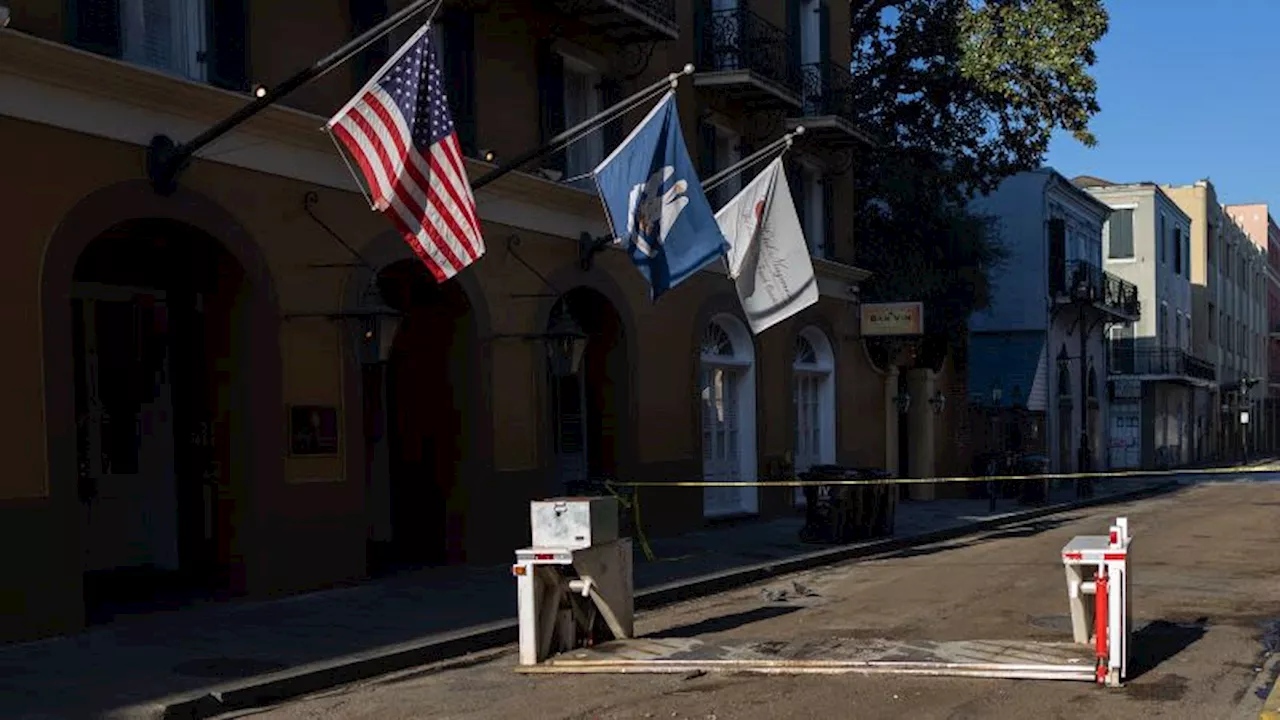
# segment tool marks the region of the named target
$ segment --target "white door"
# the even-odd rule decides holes
[[[822,429],[820,395],[821,383],[825,380],[824,376],[814,373],[796,372],[794,383],[794,401],[796,409],[796,428],[794,468],[797,477],[815,465],[823,464]],[[794,502],[798,505],[804,505],[806,501],[803,487],[796,487],[794,494]]]
[[[1112,403],[1110,410],[1111,422],[1110,445],[1110,469],[1119,469],[1138,468],[1141,463],[1141,438],[1140,411],[1138,403]]]
[[[86,570],[147,566],[175,571],[179,566],[176,481],[174,470],[174,442],[167,335],[167,310],[162,292],[82,284],[75,286],[78,342],[78,416],[81,472],[90,491],[86,509]]]
[[[740,409],[740,392],[744,374],[741,368],[730,366],[704,366],[701,375],[703,466],[704,480],[720,482],[741,482],[743,462]],[[755,487],[706,487],[704,491],[704,515],[708,517],[757,512],[757,499]]]

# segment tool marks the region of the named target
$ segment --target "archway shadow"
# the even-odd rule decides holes
[[[707,619],[694,623],[669,628],[652,634],[647,637],[662,639],[681,638],[692,638],[701,635],[727,631],[758,622],[788,615],[804,608],[797,606],[784,606],[770,605],[736,613]]]

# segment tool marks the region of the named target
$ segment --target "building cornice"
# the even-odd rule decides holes
[[[176,141],[186,140],[239,109],[250,100],[249,96],[188,80],[12,30],[0,28],[0,79],[9,81],[0,86],[0,113],[145,146],[153,132],[171,133]],[[322,130],[327,118],[283,105],[271,105],[211,147],[203,159],[298,179],[353,193],[360,190],[340,159],[330,137]],[[525,173],[510,173],[477,193],[477,201],[483,204],[485,194],[508,198],[517,197],[579,216],[587,225],[580,230],[603,230],[603,209],[593,194]],[[131,137],[109,122],[94,123],[94,116],[74,125],[53,116],[67,114],[66,108],[50,107],[24,112],[18,90],[59,89],[83,97],[93,109],[128,114],[136,127]],[[236,147],[260,148],[263,140],[313,157],[291,168],[266,167],[260,152],[239,152]],[[495,166],[468,158],[468,173],[475,179]]]
[[[0,29],[0,116],[8,116],[131,144],[142,149],[155,134],[165,134],[180,142],[193,137],[251,101],[249,96],[166,74],[9,29]],[[361,192],[324,128],[327,118],[283,105],[272,105],[224,137],[193,162],[221,163],[353,193]],[[602,205],[597,194],[526,173],[514,171],[476,192],[477,205],[483,220],[573,240],[583,231],[599,236],[608,232]],[[870,272],[840,263],[814,258],[821,294],[846,299],[851,298],[850,284],[866,280]],[[476,179],[496,167],[492,164],[467,158],[468,175]]]

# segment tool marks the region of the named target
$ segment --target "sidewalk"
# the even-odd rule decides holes
[[[212,711],[250,704],[236,693],[262,692],[288,695],[513,642],[515,602],[509,563],[498,566],[430,569],[350,587],[269,601],[227,603],[120,620],[71,636],[0,648],[0,716],[7,718],[109,718],[207,715]],[[798,542],[799,517],[751,523],[652,541],[658,562],[636,560],[637,607],[650,607],[776,574],[853,557],[890,544],[938,539],[937,534],[1052,512],[1075,499],[1072,488],[1054,490],[1049,507],[1027,508],[1002,500],[993,516],[984,499],[900,503],[894,539],[836,547]],[[1097,481],[1094,500],[1160,489],[1177,479],[1162,476]]]

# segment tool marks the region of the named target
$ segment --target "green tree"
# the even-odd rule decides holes
[[[851,0],[853,115],[877,144],[859,151],[855,162],[858,263],[876,273],[863,290],[870,300],[925,300],[928,333],[957,338],[971,312],[986,306],[990,293],[989,276],[1005,255],[988,219],[971,215],[965,207],[972,195],[993,190],[1005,177],[1040,166],[1054,130],[1066,130],[1087,146],[1096,143],[1087,125],[1099,109],[1091,67],[1096,61],[1094,46],[1107,32],[1108,18],[1100,0]]]

